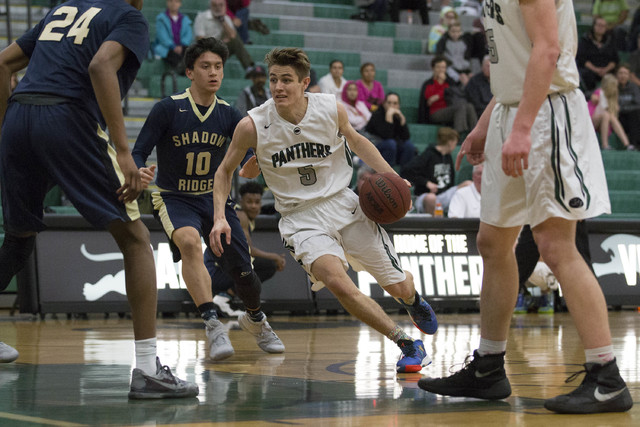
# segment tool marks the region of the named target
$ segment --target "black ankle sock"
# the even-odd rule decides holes
[[[254,310],[250,309],[247,308],[246,311],[253,322],[260,322],[265,316],[260,307]]]
[[[215,306],[213,302],[202,303],[199,307],[198,305],[198,310],[200,313],[202,319],[206,321],[212,318],[217,319],[217,314]]]

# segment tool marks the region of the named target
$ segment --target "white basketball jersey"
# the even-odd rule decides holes
[[[249,111],[249,115],[254,121],[257,133],[257,145],[256,154],[265,182],[274,195],[276,209],[283,215],[309,206],[324,198],[328,198],[349,186],[353,172],[351,154],[345,139],[339,132],[336,99],[334,95],[307,93],[308,103],[306,114],[298,124],[293,124],[285,120],[278,114],[273,99]]]
[[[504,104],[515,104],[519,102],[522,96],[525,74],[531,53],[532,45],[526,31],[518,0],[484,0],[483,11],[485,28],[491,62],[490,72],[491,89],[498,102]],[[573,5],[571,0],[556,0],[556,14],[558,22],[558,37],[561,51],[548,93],[563,92],[577,88],[579,84],[579,76],[575,60],[577,48],[577,32]]]

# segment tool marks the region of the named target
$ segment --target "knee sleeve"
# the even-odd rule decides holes
[[[32,252],[35,245],[35,235],[24,238],[18,237],[12,234],[7,234],[3,244],[0,248],[0,291],[6,290],[13,276],[23,268]]]
[[[236,268],[231,271],[231,275],[235,283],[238,296],[244,303],[245,307],[253,309],[260,307],[261,301],[260,303],[261,282],[258,276],[253,270],[245,271],[239,268]]]

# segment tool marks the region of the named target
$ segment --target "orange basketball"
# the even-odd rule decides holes
[[[359,199],[360,205],[365,215],[376,223],[385,224],[392,223],[404,217],[411,206],[411,196],[409,187],[401,177],[394,173],[389,172],[385,173],[376,173],[365,179],[359,190]]]

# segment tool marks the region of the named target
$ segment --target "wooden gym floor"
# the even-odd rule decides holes
[[[348,316],[270,316],[269,321],[286,345],[286,354],[269,356],[257,347],[253,338],[239,329],[236,322],[227,320],[236,354],[223,362],[211,363],[206,360],[205,338],[202,322],[194,318],[158,319],[159,357],[181,377],[198,383],[201,392],[197,398],[150,401],[128,401],[127,396],[133,353],[131,321],[113,316],[89,315],[89,319],[67,319],[66,315],[48,316],[43,320],[0,312],[0,339],[20,350],[20,358],[12,364],[0,364],[0,426],[156,425],[335,426],[489,425],[494,426],[640,426],[640,313],[634,310],[610,312],[610,320],[619,367],[630,388],[635,405],[628,413],[581,416],[551,414],[542,407],[543,399],[574,389],[581,378],[570,384],[563,383],[570,373],[580,370],[584,356],[575,330],[567,313],[514,315],[510,334],[506,368],[513,388],[513,395],[506,400],[493,402],[462,398],[446,398],[427,393],[416,387],[420,375],[447,376],[450,366],[457,370],[479,342],[479,314],[441,314],[440,329],[434,336],[421,336],[434,362],[419,374],[395,374],[395,363],[400,352],[392,342]],[[407,316],[393,315],[415,338],[419,336]]]

